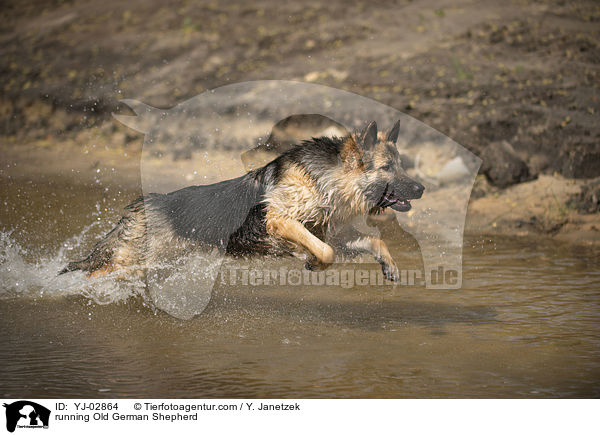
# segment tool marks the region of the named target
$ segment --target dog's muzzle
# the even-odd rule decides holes
[[[407,212],[412,208],[410,201],[414,199],[418,199],[422,197],[425,187],[419,183],[414,181],[394,186],[389,185],[383,195],[381,202],[381,207],[384,208],[389,207],[394,210],[400,212]]]

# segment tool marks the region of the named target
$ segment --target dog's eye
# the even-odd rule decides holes
[[[381,167],[380,169],[384,171],[392,171],[393,167],[393,164],[391,163],[387,163],[387,164]]]

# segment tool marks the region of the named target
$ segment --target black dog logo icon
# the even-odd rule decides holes
[[[47,428],[49,424],[50,410],[34,402],[22,400],[3,405],[6,409],[6,427],[9,432],[13,432],[17,426],[34,427],[42,427]]]

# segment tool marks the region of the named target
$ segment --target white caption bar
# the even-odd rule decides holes
[[[442,433],[481,434],[532,433],[559,434],[569,433],[586,434],[597,430],[597,424],[593,419],[598,409],[598,402],[593,400],[330,400],[217,399],[176,400],[172,399],[122,399],[108,400],[6,399],[1,421],[8,431],[20,435],[31,433],[55,434],[119,434],[142,430],[146,433],[164,433],[170,430],[179,433],[199,433],[216,430],[220,433],[254,433],[269,434],[318,432],[325,433],[363,434],[368,433]]]

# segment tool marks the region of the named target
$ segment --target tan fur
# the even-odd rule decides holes
[[[314,257],[310,266],[316,268],[324,268],[333,262],[334,254],[333,248],[313,235],[307,228],[321,227],[330,230],[358,215],[366,215],[370,212],[360,181],[365,174],[365,168],[362,159],[362,153],[352,136],[347,136],[341,154],[342,163],[322,174],[317,181],[313,180],[302,167],[293,164],[286,168],[282,177],[275,188],[265,196],[267,232],[276,239],[283,240],[308,251]],[[385,243],[379,239],[374,239],[367,250],[375,255],[393,263]]]
[[[269,221],[280,218],[296,220],[304,224],[323,225],[325,219],[324,202],[316,184],[301,167],[294,165],[290,165],[285,171],[276,188],[267,194],[265,201],[267,204],[267,230]]]
[[[292,219],[311,226],[320,226],[331,229],[338,224],[348,220],[355,216],[368,213],[368,208],[361,189],[356,183],[356,179],[362,175],[363,171],[359,169],[346,170],[342,165],[331,169],[320,177],[317,183],[308,175],[304,169],[296,165],[290,165],[275,188],[265,196],[267,207],[267,227],[270,220],[280,218]]]
[[[316,182],[298,165],[289,165],[277,186],[264,198],[267,206],[266,220],[267,232],[277,240],[287,241],[309,251],[315,259],[313,266],[325,266],[331,263],[329,253],[333,254],[333,249],[313,235],[307,228],[319,227],[331,230],[344,221],[356,216],[369,214],[372,210],[363,194],[365,185],[378,176],[374,171],[370,174],[366,172],[363,160],[363,153],[357,142],[355,135],[347,134],[340,155],[342,164],[332,168],[321,174]],[[296,115],[282,121],[275,126],[268,142],[272,144],[282,143],[291,138],[296,141],[306,133],[297,129],[310,127],[327,119],[320,116],[310,115]],[[362,242],[361,250],[371,252],[374,256],[395,267],[385,243],[381,239],[369,238]],[[386,164],[385,137],[380,133],[373,164],[376,168]],[[333,121],[329,120],[328,125],[338,125]],[[275,145],[272,150],[281,152]],[[278,134],[279,140],[273,140]]]
[[[119,268],[119,267],[115,265],[111,262],[112,263],[108,263],[99,269],[96,270],[88,274],[87,278],[94,278],[100,276],[109,274],[113,272]]]
[[[305,228],[306,227],[296,220],[283,218],[268,220],[268,229],[269,233],[275,235],[291,242],[309,251],[315,258],[311,263],[312,268],[323,269],[327,267],[333,263],[335,258],[334,251],[332,247],[318,238]]]
[[[388,279],[392,277],[396,278],[400,275],[398,269],[384,241],[375,237],[367,236],[365,237],[361,237],[348,243],[346,246],[355,251],[369,253],[382,265],[384,274]]]
[[[366,237],[370,248],[369,252],[370,251],[377,259],[386,263],[393,264],[393,259],[384,241],[378,238],[374,237]]]

